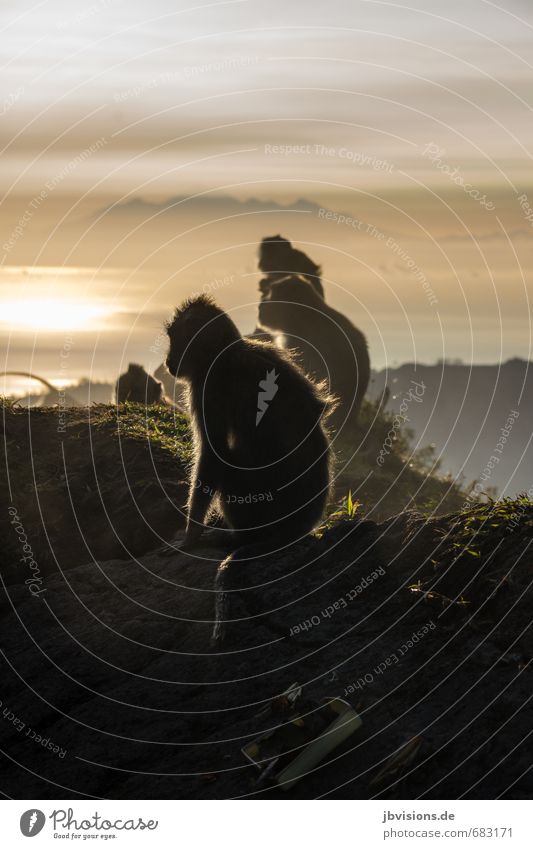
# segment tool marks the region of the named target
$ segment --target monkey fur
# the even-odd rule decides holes
[[[260,282],[259,286],[263,297],[267,296],[270,283],[285,276],[295,274],[301,276],[309,282],[320,296],[324,299],[324,292],[321,280],[321,268],[317,265],[303,252],[293,247],[290,241],[279,235],[264,238],[260,243],[258,267],[265,276]]]
[[[330,400],[321,387],[314,385],[291,360],[290,356],[268,343],[243,338],[231,318],[206,295],[183,302],[167,326],[170,344],[166,365],[172,375],[188,383],[195,452],[184,547],[189,548],[198,541],[209,513],[216,506],[231,534],[231,543],[234,553],[220,565],[216,578],[217,604],[214,639],[222,640],[229,607],[228,589],[238,589],[238,572],[257,555],[284,547],[308,534],[320,522],[329,495],[331,482],[331,450],[324,422],[330,408]]]
[[[312,285],[320,297],[324,298],[324,292],[320,277],[322,269],[317,265],[304,253],[292,247],[290,241],[279,235],[266,237],[260,242],[258,268],[266,275],[258,282],[262,301],[268,296],[272,283],[292,274],[301,276]],[[253,340],[275,342],[275,337],[270,334],[266,328],[257,325],[252,334],[247,337]]]
[[[168,371],[164,362],[154,370],[154,378],[161,382],[167,403],[175,407],[182,412],[187,412],[187,392],[185,384],[175,380]]]
[[[150,404],[159,404],[164,403],[162,384],[146,372],[143,366],[134,363],[130,363],[127,371],[118,378],[115,389],[116,399],[117,403],[128,401]]]
[[[370,379],[370,364],[366,338],[343,314],[328,306],[306,279],[293,275],[271,283],[267,297],[259,304],[259,322],[265,329],[285,334],[285,347],[296,350],[299,362],[305,372],[318,381],[327,381],[328,389],[338,399],[339,403],[331,419],[331,423],[337,432],[356,424],[360,409]]]

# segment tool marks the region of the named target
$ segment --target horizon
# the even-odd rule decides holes
[[[40,370],[52,382],[63,376],[60,333],[70,331],[77,341],[69,357],[69,379],[86,374],[117,376],[125,359],[151,364],[150,348],[163,320],[183,298],[206,287],[246,333],[255,326],[257,303],[256,247],[263,236],[281,232],[322,266],[327,301],[351,319],[368,337],[373,368],[404,361],[426,362],[458,357],[472,363],[500,362],[514,356],[531,359],[533,181],[531,177],[531,95],[527,32],[533,28],[533,9],[520,0],[513,0],[504,11],[483,0],[449,4],[444,17],[436,0],[408,9],[397,2],[335,1],[325,18],[321,9],[291,7],[262,0],[231,0],[197,8],[156,0],[147,13],[142,3],[128,6],[103,0],[76,12],[63,0],[54,0],[29,12],[2,7],[0,17],[4,37],[0,49],[6,68],[0,107],[3,139],[0,262],[0,323],[5,341],[1,363],[6,370]]]

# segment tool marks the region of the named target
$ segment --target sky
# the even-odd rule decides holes
[[[281,232],[322,265],[327,299],[367,333],[374,367],[407,361],[433,362],[443,357],[481,363],[530,354],[531,247],[533,230],[532,129],[533,6],[525,0],[506,0],[505,8],[487,0],[388,2],[380,0],[334,0],[327,4],[250,0],[211,3],[109,0],[81,3],[45,2],[0,6],[0,187],[0,317],[3,369],[30,369],[57,383],[85,375],[111,379],[133,358],[153,368],[164,355],[160,325],[180,300],[195,291],[209,291],[246,332],[254,326],[257,303],[256,245],[262,236]],[[67,370],[61,354],[66,337],[71,338]]]

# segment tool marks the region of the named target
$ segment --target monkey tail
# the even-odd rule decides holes
[[[229,620],[232,593],[239,588],[239,576],[247,565],[259,556],[265,554],[272,550],[272,541],[268,544],[262,543],[242,545],[229,554],[220,564],[217,570],[215,582],[215,621],[211,639],[212,645],[219,646],[224,642],[226,634],[226,626]]]

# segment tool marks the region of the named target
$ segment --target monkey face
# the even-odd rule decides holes
[[[276,256],[274,251],[272,251],[271,246],[265,245],[261,247],[258,265],[260,270],[264,273],[268,273],[279,269],[279,262],[276,261]]]
[[[168,370],[175,378],[179,378],[183,371],[184,359],[190,339],[190,335],[184,321],[175,319],[171,326],[168,328],[168,332],[170,343],[170,347],[165,364]]]
[[[166,327],[170,342],[170,346],[166,361],[166,367],[175,378],[186,377],[189,371],[188,367],[199,346],[200,338],[205,327],[206,319],[195,303],[191,302],[176,310],[174,318]]]
[[[166,368],[173,377],[178,378],[181,376],[180,366],[182,366],[182,356],[177,348],[177,345],[173,345],[171,341],[171,346],[165,362]]]

